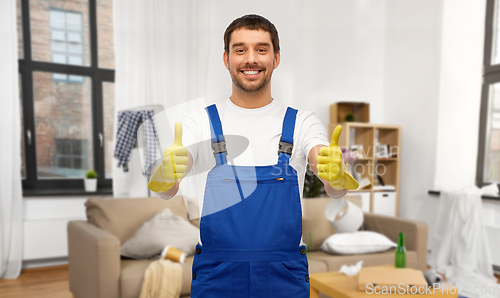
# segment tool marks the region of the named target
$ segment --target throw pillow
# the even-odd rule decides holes
[[[340,233],[332,235],[325,240],[320,247],[321,250],[328,253],[337,254],[362,254],[382,252],[394,247],[398,246],[384,235],[371,231],[359,231],[354,233]]]
[[[146,222],[136,231],[134,235],[121,246],[121,255],[136,259],[149,259],[160,254],[166,245],[171,245],[181,251],[186,253],[186,257],[194,254],[195,249],[199,239],[199,229],[194,226],[185,219],[172,213],[170,209],[166,208]]]
[[[168,200],[165,200],[158,197],[132,198],[125,198],[121,199],[111,198],[112,199],[92,197],[85,202],[87,218],[88,222],[111,234],[115,235],[119,239],[121,244],[125,243],[137,230],[142,224],[166,208],[168,208],[174,213],[188,220],[188,215],[185,201],[183,196],[176,196]]]

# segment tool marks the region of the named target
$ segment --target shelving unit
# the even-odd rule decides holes
[[[340,123],[329,123],[329,137],[337,125],[342,125],[342,131],[339,141],[339,145],[348,149],[361,145],[363,148],[361,152],[363,156],[347,164],[351,172],[360,178],[368,178],[371,183],[368,187],[350,192],[361,195],[363,200],[363,210],[375,213],[395,216],[399,216],[400,168],[401,136],[401,126],[354,122],[344,122]],[[376,144],[377,139],[379,144],[388,146],[387,150],[388,154],[397,154],[391,157],[378,157],[377,153]],[[381,177],[385,185],[393,185],[395,190],[376,189],[380,185],[377,174]]]

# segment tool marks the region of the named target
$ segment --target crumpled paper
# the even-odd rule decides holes
[[[352,276],[357,275],[362,267],[362,265],[363,261],[359,261],[356,265],[348,266],[349,265],[344,265],[341,267],[339,272],[342,273],[346,274],[348,276]]]

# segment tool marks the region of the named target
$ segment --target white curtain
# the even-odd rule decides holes
[[[13,279],[17,278],[20,274],[22,262],[22,188],[20,171],[21,163],[20,151],[21,145],[20,140],[20,111],[18,81],[18,45],[16,21],[16,0],[1,0],[0,5],[0,35],[2,42],[0,49],[0,84],[2,108],[0,110],[0,163],[1,167],[0,176],[0,278]]]
[[[115,105],[114,140],[116,136],[117,116],[119,111],[140,106],[158,104],[167,109],[187,101],[204,96],[207,80],[209,13],[208,5],[209,1],[175,1],[153,0],[144,1],[128,0],[114,0],[113,5],[115,57]],[[133,192],[129,187],[135,179],[144,179],[139,171],[131,171],[124,173],[122,168],[117,168],[117,163],[115,158],[113,169],[113,191],[115,197],[127,197]],[[137,159],[138,155],[133,152],[131,157]],[[144,186],[147,192],[147,182]],[[138,160],[131,160],[132,164]]]

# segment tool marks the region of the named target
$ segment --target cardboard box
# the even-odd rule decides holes
[[[358,291],[366,291],[377,286],[381,288],[386,287],[389,289],[393,287],[392,293],[396,293],[394,289],[401,292],[401,286],[409,291],[414,287],[412,293],[417,293],[419,288],[421,292],[427,288],[427,284],[423,272],[415,269],[405,268],[397,268],[390,266],[384,266],[380,267],[367,267],[360,270],[358,277]]]

